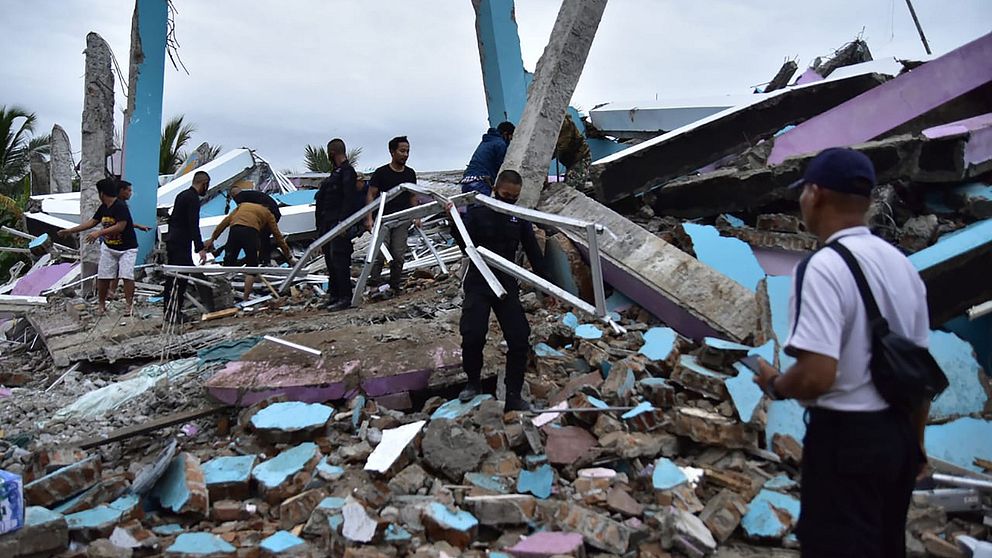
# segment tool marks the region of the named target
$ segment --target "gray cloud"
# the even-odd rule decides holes
[[[420,170],[462,168],[486,126],[486,111],[470,0],[357,2],[306,0],[289,2],[176,0],[179,51],[191,75],[166,67],[164,116],[182,113],[199,127],[194,141],[255,148],[278,168],[302,169],[303,147],[339,136],[364,149],[362,169],[386,161],[385,143],[393,135],[406,134],[414,144],[410,164]],[[862,33],[876,56],[920,57],[924,51],[902,0],[839,0],[819,3],[778,0],[679,2],[668,0],[614,0],[609,4],[572,104],[587,109],[602,102],[744,92],[771,78],[785,59],[798,56],[801,68]],[[65,127],[78,151],[82,98],[83,47],[87,31],[97,31],[109,42],[126,73],[133,0],[69,1],[4,0],[0,22],[0,50],[6,57],[0,72],[0,104],[20,104],[38,113],[41,132],[57,122]],[[941,54],[990,31],[992,4],[987,0],[915,3],[934,51]],[[554,0],[518,0],[516,10],[525,65],[532,70],[543,51],[560,5]]]

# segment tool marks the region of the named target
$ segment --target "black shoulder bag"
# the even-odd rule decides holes
[[[870,368],[873,382],[877,390],[890,406],[908,413],[915,412],[924,401],[933,401],[948,385],[948,380],[938,364],[927,349],[918,346],[909,339],[890,331],[888,321],[881,315],[876,301],[860,266],[849,249],[839,242],[835,241],[827,245],[842,257],[855,279],[866,310],[872,339]]]

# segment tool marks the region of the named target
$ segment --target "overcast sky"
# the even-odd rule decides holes
[[[388,161],[386,143],[391,136],[406,134],[412,141],[411,166],[422,171],[463,168],[488,124],[471,1],[331,0],[175,0],[180,54],[190,74],[166,66],[164,118],[181,113],[198,127],[192,148],[203,140],[229,148],[251,146],[280,169],[302,170],[305,144],[325,144],[332,136],[343,136],[351,147],[364,147],[360,170]],[[753,86],[770,80],[786,58],[797,58],[801,71],[818,55],[826,55],[863,32],[874,56],[919,57],[925,53],[903,0],[613,0],[608,5],[572,103],[583,111],[607,101],[629,101],[747,92]],[[17,104],[37,113],[42,133],[58,122],[68,131],[78,161],[85,36],[91,30],[106,38],[126,73],[133,0],[0,0],[0,104]],[[915,0],[916,9],[935,54],[947,52],[992,30],[992,0]],[[525,66],[532,71],[547,42],[560,4],[554,0],[517,0],[516,10]],[[121,127],[124,99],[119,86],[116,127]]]

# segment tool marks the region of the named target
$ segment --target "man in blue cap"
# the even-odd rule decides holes
[[[854,276],[837,249],[819,250],[798,265],[794,273],[790,313],[791,332],[784,344],[786,353],[796,360],[783,374],[762,360],[756,380],[773,399],[797,399],[807,407],[807,429],[803,440],[801,510],[797,530],[803,557],[905,557],[905,522],[915,479],[926,459],[922,447],[922,429],[928,409],[920,409],[912,415],[889,406],[874,385],[870,368],[872,340],[867,313]],[[925,287],[916,269],[899,250],[871,233],[865,223],[876,178],[872,163],[864,154],[848,148],[830,148],[812,158],[802,179],[791,186],[802,189],[799,205],[806,227],[825,245],[836,242],[853,254],[891,331],[925,348],[928,344],[929,326]]]

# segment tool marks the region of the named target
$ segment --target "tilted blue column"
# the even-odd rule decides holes
[[[133,73],[129,78],[129,112],[125,118],[123,161],[124,179],[133,184],[133,196],[129,203],[131,213],[135,223],[153,227],[153,231],[145,232],[137,231],[139,245],[138,262],[144,262],[153,248],[155,235],[160,143],[161,132],[168,10],[167,0],[136,0],[133,24],[135,28],[131,50],[131,69]]]
[[[523,64],[517,25],[515,19],[513,0],[472,0],[476,13],[476,27],[490,126],[494,127],[503,121],[518,122],[526,105],[528,80]]]

